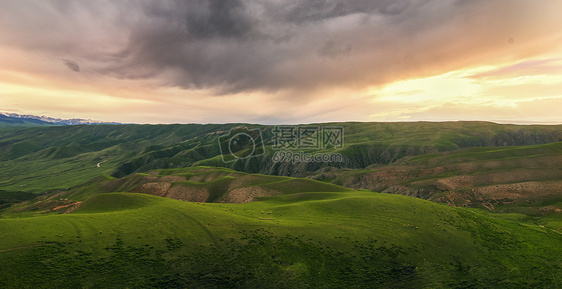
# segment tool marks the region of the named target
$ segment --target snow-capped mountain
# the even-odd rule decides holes
[[[6,113],[0,112],[0,115],[15,119],[19,119],[36,120],[57,125],[84,125],[107,124],[120,124],[113,122],[103,122],[86,119],[63,119],[50,117],[46,116],[26,115],[22,115],[14,113]]]

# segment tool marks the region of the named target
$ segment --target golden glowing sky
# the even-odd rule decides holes
[[[484,0],[378,0],[338,1],[326,0],[304,1],[275,0],[263,1],[223,0],[157,1],[60,1],[0,0],[0,112],[43,115],[64,118],[87,118],[105,121],[148,123],[209,123],[242,122],[270,124],[340,121],[414,121],[479,120],[506,123],[562,123],[562,1]]]

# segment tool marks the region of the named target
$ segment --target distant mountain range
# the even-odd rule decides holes
[[[107,124],[119,124],[121,123],[109,122],[103,122],[86,119],[63,119],[50,117],[46,116],[26,115],[22,115],[14,113],[4,113],[0,112],[0,126],[41,126],[64,125],[84,125]]]

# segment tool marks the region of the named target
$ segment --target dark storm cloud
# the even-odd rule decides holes
[[[78,63],[74,61],[70,60],[63,59],[62,62],[63,60],[64,65],[72,71],[76,72],[80,72],[80,67]]]
[[[350,35],[339,35],[338,30],[346,30],[368,37],[370,16],[390,17],[400,14],[412,6],[409,0],[356,1],[350,2],[321,0],[297,2],[289,1],[249,1],[194,0],[190,1],[175,1],[153,2],[139,7],[147,17],[143,22],[131,27],[129,42],[125,50],[121,53],[122,59],[113,65],[106,67],[105,72],[117,73],[122,78],[151,78],[158,74],[167,74],[165,81],[169,85],[190,88],[212,88],[224,93],[235,93],[248,90],[260,90],[273,91],[283,89],[307,89],[328,84],[332,85],[356,76],[339,72],[327,73],[323,58],[332,59],[353,53],[353,43],[357,39],[344,39]],[[361,29],[353,27],[354,23],[345,24],[334,31],[326,30],[331,21],[355,15],[364,17],[365,25]]]
[[[244,4],[239,0],[231,0],[227,1],[221,0],[208,0],[206,12],[199,15],[186,15],[187,34],[200,38],[217,37],[232,38],[230,37],[238,38],[243,37],[249,33],[252,29],[250,18],[246,15]],[[189,11],[189,7],[186,9]]]
[[[252,28],[251,18],[247,13],[247,9],[244,3],[240,0],[231,0],[227,1],[219,0],[190,0],[188,1],[156,1],[139,7],[149,19],[148,21],[158,19],[167,24],[165,28],[170,28],[179,34],[192,39],[229,38],[241,38],[251,32]]]
[[[320,21],[356,13],[369,14],[396,15],[401,13],[407,9],[411,4],[411,0],[382,0],[374,1],[370,0],[348,1],[318,0],[310,1],[299,1],[292,5],[290,4],[282,15],[285,19],[291,22],[302,23]],[[291,1],[287,1],[286,3],[291,3]]]
[[[338,42],[332,41],[326,41],[317,51],[318,55],[330,58],[334,58],[345,55],[349,54],[352,50],[352,46],[348,44],[336,43]]]
[[[526,28],[537,21],[531,15],[541,15],[548,11],[548,5],[540,6],[527,1],[379,0],[336,1],[332,0],[293,1],[287,0],[180,0],[64,1],[0,0],[0,45],[13,46],[63,59],[75,59],[63,62],[70,70],[79,71],[78,61],[94,73],[122,79],[154,80],[163,86],[210,89],[220,94],[254,91],[292,91],[305,96],[319,88],[342,87],[361,88],[415,75],[421,72],[452,69],[501,54],[500,45],[506,45],[507,37],[518,38],[517,45],[536,42],[542,34]]]
[[[205,88],[218,86],[234,87],[235,82],[242,83],[246,73],[240,70],[246,65],[250,65],[247,47],[251,46],[258,34],[256,20],[249,15],[248,9],[242,1],[236,0],[227,1],[217,0],[193,0],[191,1],[178,1],[150,2],[138,7],[146,18],[130,27],[128,43],[124,49],[111,57],[113,63],[99,70],[103,73],[111,73],[123,78],[153,78],[162,73],[173,71],[164,81],[169,85],[187,88]]]

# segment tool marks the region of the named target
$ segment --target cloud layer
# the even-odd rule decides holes
[[[475,1],[451,0],[368,0],[346,1],[324,0],[298,1],[279,0],[251,1],[237,0],[89,1],[51,0],[40,1],[22,0],[18,1],[0,0],[0,47],[5,59],[11,58],[11,65],[6,70],[22,72],[51,80],[51,85],[96,92],[119,98],[135,98],[162,101],[183,96],[177,92],[168,97],[163,90],[183,90],[185,99],[239,98],[243,95],[261,95],[262,105],[291,101],[300,103],[331,102],[328,98],[340,93],[350,100],[350,105],[362,106],[366,90],[383,87],[396,81],[433,76],[457,70],[482,66],[506,65],[529,58],[553,54],[560,48],[562,22],[558,14],[562,5],[557,1],[530,2],[521,0]],[[135,97],[133,92],[148,89],[163,94],[148,96],[142,93]],[[317,106],[320,114],[339,109],[324,104]],[[35,58],[56,60],[30,61]]]

